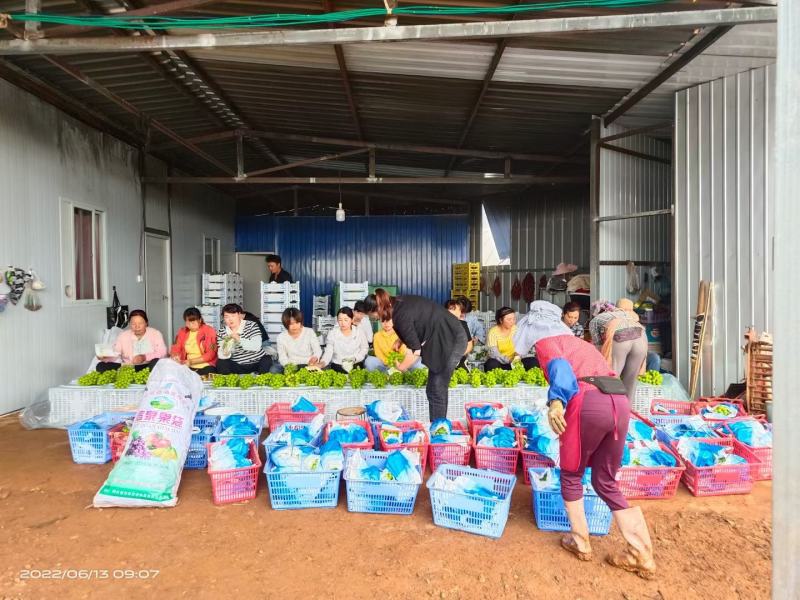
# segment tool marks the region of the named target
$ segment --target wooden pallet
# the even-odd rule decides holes
[[[746,362],[745,360],[746,390],[746,407],[750,414],[766,414],[766,401],[772,401],[773,397],[772,379],[773,375],[773,345],[769,334],[763,334],[759,336],[753,328],[748,328],[745,334],[746,343],[745,348]]]

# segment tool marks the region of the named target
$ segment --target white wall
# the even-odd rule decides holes
[[[135,309],[144,303],[144,285],[136,283],[142,208],[134,148],[89,128],[0,79],[0,216],[0,268],[9,265],[35,270],[48,287],[40,296],[43,307],[39,312],[29,312],[20,304],[7,307],[0,317],[0,413],[11,411],[44,397],[47,388],[67,382],[85,370],[105,326],[105,301],[95,306],[63,306],[61,298],[59,199],[63,197],[102,208],[107,212],[107,260],[109,285],[116,285],[122,302]],[[233,256],[234,212],[232,200],[205,188],[185,188],[172,191],[174,305],[178,320],[184,307],[199,301],[202,228],[216,231],[229,258]],[[176,283],[191,278],[197,280],[196,295]],[[153,212],[163,223],[163,213]]]

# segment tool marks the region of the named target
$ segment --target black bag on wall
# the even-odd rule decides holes
[[[129,309],[128,305],[121,305],[117,294],[116,287],[113,285],[113,296],[112,305],[106,309],[107,321],[107,329],[110,329],[115,326],[123,329],[128,326],[129,316]]]

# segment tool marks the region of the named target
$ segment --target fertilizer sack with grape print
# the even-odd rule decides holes
[[[203,390],[203,384],[199,376],[188,368],[168,359],[162,359],[157,364],[148,381],[146,389],[132,424],[129,437],[122,456],[95,497],[93,503],[95,507],[140,507],[151,506],[164,507],[175,506],[183,467],[191,440],[194,418]]]

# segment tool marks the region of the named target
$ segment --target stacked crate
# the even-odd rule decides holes
[[[312,316],[316,317],[319,316],[326,316],[330,315],[330,295],[317,296],[313,296],[312,311]]]
[[[300,288],[299,283],[269,283],[261,282],[261,320],[271,340],[275,340],[279,334],[283,331],[282,314],[286,308],[300,308]]]
[[[367,281],[356,283],[337,282],[334,292],[334,297],[336,305],[336,310],[346,306],[352,309],[357,301],[363,301],[369,293],[369,285]]]
[[[480,288],[480,263],[476,262],[468,262],[466,263],[454,263],[452,266],[452,280],[451,297],[465,296],[472,302],[474,311],[478,309],[478,299]]]
[[[216,329],[220,328],[221,320],[221,311],[223,306],[230,303],[243,304],[243,283],[241,275],[237,273],[211,274],[205,272],[202,276],[202,301],[199,309],[205,322]]]

